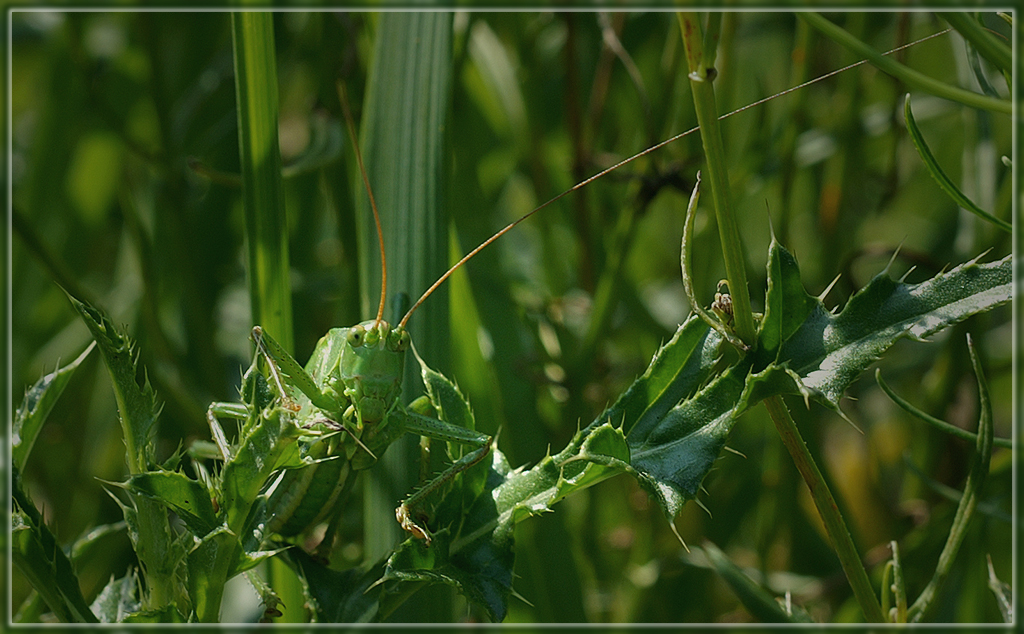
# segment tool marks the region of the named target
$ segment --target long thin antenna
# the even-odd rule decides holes
[[[338,81],[338,87],[340,100],[349,134],[352,141],[357,161],[372,209],[378,237],[381,259],[381,273],[382,277],[381,284],[380,300],[376,319],[378,323],[382,321],[387,287],[387,270],[385,249],[380,218],[373,194],[364,165],[356,135],[355,128],[349,107],[346,88],[344,82]]]
[[[520,223],[551,204],[613,171],[631,162],[695,132],[699,131],[699,125],[676,135],[631,156],[611,166],[580,182],[547,201],[506,226],[468,253],[438,279],[433,285],[428,288],[403,317],[398,325],[403,328],[412,314],[451,274],[479,252]],[[870,61],[865,59],[848,65],[775,94],[753,102],[721,116],[719,121],[838,74]],[[882,55],[889,55],[939,36],[949,33],[953,29],[947,29],[893,49]]]

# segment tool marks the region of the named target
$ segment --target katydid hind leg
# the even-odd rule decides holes
[[[490,452],[493,445],[493,437],[406,410],[401,421],[403,431],[416,434],[427,438],[467,445],[476,449],[456,461],[443,471],[424,484],[416,491],[405,499],[396,510],[396,518],[403,529],[419,539],[424,539],[428,546],[432,542],[430,533],[424,525],[422,508],[434,494],[442,489],[459,475],[484,460]]]
[[[447,469],[422,486],[414,493],[405,499],[396,510],[396,519],[404,529],[418,539],[424,539],[429,546],[432,540],[429,531],[416,520],[422,521],[420,510],[433,494],[450,482],[457,476],[484,460],[490,452],[494,440],[489,437],[487,444],[468,454],[454,463]]]

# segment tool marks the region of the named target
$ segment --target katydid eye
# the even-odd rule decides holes
[[[357,325],[351,328],[347,336],[347,341],[350,346],[361,346],[364,342],[366,333],[364,327]]]
[[[407,331],[395,329],[390,333],[388,341],[389,347],[392,350],[396,352],[402,352],[408,348],[410,341],[410,336]]]

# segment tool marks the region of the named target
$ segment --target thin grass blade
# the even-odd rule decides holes
[[[979,207],[964,194],[946,174],[928,147],[920,130],[912,114],[909,92],[905,100],[904,109],[905,121],[913,143],[929,172],[944,192],[948,195],[961,207],[1007,232],[1012,232],[1012,224],[1000,219]]]
[[[440,13],[389,13],[381,15],[373,61],[362,111],[361,144],[369,180],[381,216],[387,261],[389,286],[385,315],[396,312],[397,296],[416,297],[447,269],[447,215],[441,202],[444,189],[445,129],[452,79],[452,15]],[[378,557],[391,550],[402,537],[393,513],[398,501],[415,487],[418,472],[415,466],[417,450],[415,439],[409,437],[393,444],[366,481],[365,516],[368,554]],[[447,293],[442,289],[419,309],[409,323],[409,331],[419,351],[432,367],[447,371]],[[357,218],[360,240],[360,270],[362,315],[371,317],[379,300],[381,263],[368,197],[360,185]],[[421,389],[415,364],[407,363],[402,395],[407,402]]]
[[[273,14],[256,12],[232,13],[232,24],[239,147],[248,255],[248,275],[253,323],[263,326],[290,353],[293,349],[293,342],[288,230],[282,183],[282,166],[278,136],[278,87],[273,30]]]

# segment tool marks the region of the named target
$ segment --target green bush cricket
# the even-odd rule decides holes
[[[428,405],[424,399],[408,408],[400,404],[401,383],[411,339],[404,324],[440,282],[427,291],[395,327],[383,320],[387,286],[386,259],[379,215],[359,149],[345,91],[341,87],[341,101],[360,170],[371,203],[381,250],[382,272],[381,297],[376,317],[349,328],[333,328],[317,343],[305,369],[258,324],[251,331],[257,358],[265,360],[273,392],[284,408],[296,413],[298,427],[327,435],[307,456],[317,461],[301,468],[285,470],[269,495],[266,534],[295,538],[329,519],[329,526],[317,552],[324,557],[330,550],[345,497],[357,473],[372,466],[392,442],[407,433],[469,446],[473,450],[407,497],[396,510],[396,518],[406,531],[430,545],[430,533],[421,523],[419,505],[449,481],[487,456],[493,441],[492,437],[415,412],[417,405]],[[250,413],[247,404],[212,403],[206,415],[215,439],[224,438],[217,416],[244,419]],[[227,444],[218,442],[222,455],[227,456]],[[298,391],[299,403],[292,399],[292,390]]]

